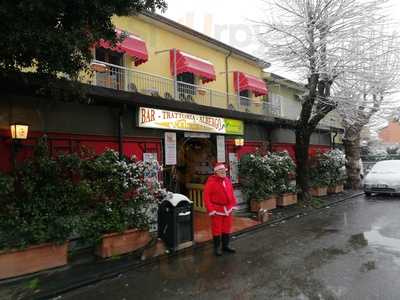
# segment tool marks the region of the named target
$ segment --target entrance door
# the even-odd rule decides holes
[[[216,161],[216,144],[215,137],[207,138],[184,138],[182,135],[178,140],[178,155],[177,178],[182,193],[188,196],[194,203],[195,210],[202,211],[206,211],[203,202],[203,193],[204,185],[208,177],[213,174],[213,166]]]

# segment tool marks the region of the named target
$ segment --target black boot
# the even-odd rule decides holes
[[[229,248],[230,236],[229,234],[222,234],[222,251],[229,253],[236,253],[236,250],[230,247]]]
[[[221,246],[221,236],[215,236],[213,237],[214,249],[214,253],[216,256],[220,256],[222,255]]]

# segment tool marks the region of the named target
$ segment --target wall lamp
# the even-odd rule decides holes
[[[236,138],[234,141],[235,146],[244,146],[244,139],[242,138]]]
[[[28,136],[29,129],[29,125],[17,123],[18,124],[12,124],[10,125],[11,137],[12,140],[26,140]]]
[[[16,158],[17,154],[22,146],[21,141],[27,139],[29,130],[29,125],[25,124],[17,123],[10,125],[11,139],[11,148],[12,162],[15,170],[16,166]]]

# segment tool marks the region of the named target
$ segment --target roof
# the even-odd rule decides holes
[[[231,46],[197,31],[191,28],[174,21],[161,15],[148,11],[142,11],[138,16],[143,16],[148,18],[154,21],[159,22],[169,27],[188,34],[191,36],[202,40],[228,52],[241,57],[255,64],[261,68],[266,68],[270,67],[270,63],[263,60],[241,50]]]
[[[306,91],[307,89],[305,85],[301,83],[299,83],[283,77],[274,73],[264,72],[264,74],[263,78],[268,81],[274,83],[280,84],[288,87],[294,89],[302,91]]]

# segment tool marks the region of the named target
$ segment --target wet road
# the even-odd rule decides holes
[[[114,299],[238,299],[373,299],[400,299],[400,198],[390,197],[376,197],[368,198],[360,197],[301,218],[292,219],[284,223],[242,236],[233,242],[239,253],[216,258],[212,255],[211,248],[201,249],[193,254],[167,259],[159,265],[149,265],[122,275],[118,278],[102,282],[94,286],[86,287],[63,296],[58,299]]]

